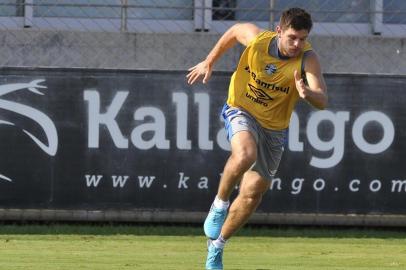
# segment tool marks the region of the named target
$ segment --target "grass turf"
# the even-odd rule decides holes
[[[203,269],[206,253],[205,241],[200,227],[121,225],[93,226],[56,224],[58,225],[0,225],[0,269],[50,269],[96,269],[105,270],[125,269],[150,270],[154,269],[183,270]],[[321,269],[406,269],[406,231],[315,228],[251,228],[244,229],[229,241],[224,253],[224,264],[226,270],[239,269],[257,270],[276,269],[296,270]]]

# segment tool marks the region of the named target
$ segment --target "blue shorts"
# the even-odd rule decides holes
[[[272,181],[277,171],[284,149],[287,130],[272,130],[263,128],[249,113],[239,108],[231,107],[227,104],[225,104],[222,111],[222,116],[225,122],[225,128],[227,132],[227,137],[230,142],[232,139],[233,135],[241,131],[249,131],[253,136],[257,144],[257,161],[251,166],[250,170],[258,172],[265,179]]]

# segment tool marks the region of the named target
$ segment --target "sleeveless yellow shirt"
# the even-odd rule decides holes
[[[231,77],[227,102],[230,106],[240,108],[251,114],[259,123],[263,127],[268,129],[279,130],[285,129],[288,127],[291,115],[295,105],[299,98],[294,79],[294,72],[296,69],[301,77],[302,75],[302,64],[304,52],[311,50],[311,45],[307,42],[302,52],[298,57],[285,59],[281,59],[274,57],[269,54],[269,47],[273,38],[277,36],[276,32],[265,31],[259,34],[245,49],[240,59],[237,69]]]

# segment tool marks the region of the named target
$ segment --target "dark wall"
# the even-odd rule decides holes
[[[187,86],[183,72],[60,70],[46,69],[24,70],[2,69],[0,80],[0,207],[23,209],[117,209],[153,209],[191,211],[207,211],[215,194],[222,169],[229,152],[219,114],[227,93],[229,73],[215,73],[208,85]],[[406,214],[404,206],[406,191],[406,169],[404,159],[406,143],[405,77],[392,76],[341,75],[327,74],[326,78],[330,100],[328,110],[318,111],[303,103],[299,104],[294,114],[285,153],[278,173],[271,190],[266,195],[258,211],[267,213],[392,214]]]

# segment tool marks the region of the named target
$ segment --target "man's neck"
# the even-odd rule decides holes
[[[277,36],[273,39],[272,40],[270,45],[269,54],[273,57],[278,58],[282,60],[286,60],[290,59],[290,57],[283,55],[283,54],[280,49],[280,43],[278,38]]]

